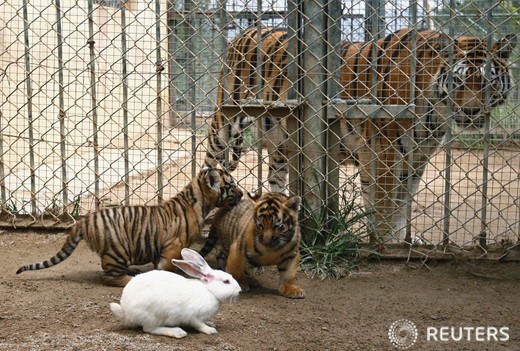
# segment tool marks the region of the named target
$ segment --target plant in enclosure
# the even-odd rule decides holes
[[[375,251],[363,247],[363,243],[367,243],[370,233],[370,222],[368,218],[373,212],[365,210],[360,201],[361,193],[354,182],[356,174],[348,178],[346,186],[341,189],[339,197],[340,210],[335,214],[326,216],[325,212],[310,214],[311,219],[316,225],[317,230],[312,235],[304,232],[300,245],[301,261],[300,265],[303,271],[307,272],[312,277],[317,277],[321,279],[329,278],[339,278],[345,276],[351,270],[356,268],[361,252],[365,251],[376,254]]]
[[[50,202],[45,208],[43,214],[44,215],[49,215],[55,217],[59,216],[61,209],[61,208],[58,203],[58,200],[55,195],[53,197]]]
[[[81,193],[74,198],[73,207],[71,212],[71,216],[75,218],[79,216],[80,211],[81,195]]]
[[[6,213],[12,216],[19,215],[21,214],[19,209],[15,201],[11,199],[10,201],[3,204],[1,208],[1,211]]]

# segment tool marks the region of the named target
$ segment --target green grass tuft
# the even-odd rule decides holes
[[[356,268],[362,251],[369,251],[375,254],[376,252],[363,247],[362,244],[368,242],[369,234],[369,226],[367,218],[372,212],[364,209],[360,203],[359,198],[361,194],[354,184],[354,177],[353,175],[340,192],[339,211],[334,215],[323,219],[323,214],[311,215],[316,224],[316,228],[322,228],[313,235],[303,236],[300,244],[301,259],[300,268],[313,278],[318,278],[322,280],[328,278],[336,279],[346,276],[352,270]],[[347,192],[347,188],[351,190],[354,186],[354,191]]]

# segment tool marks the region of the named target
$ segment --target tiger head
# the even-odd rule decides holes
[[[242,197],[243,193],[237,186],[233,177],[229,173],[229,172],[223,169],[218,169],[211,166],[205,166],[201,171],[199,175],[199,183],[202,183],[204,198],[210,202],[216,204],[216,207],[220,207],[233,206],[237,205]]]
[[[267,247],[276,248],[281,247],[292,241],[294,238],[299,239],[300,234],[299,230],[298,215],[302,199],[298,196],[287,196],[281,193],[275,192],[271,192],[260,196],[256,195],[250,197],[255,203],[253,208],[254,212],[255,231],[254,240]]]
[[[485,120],[485,114],[492,108],[505,102],[512,85],[512,77],[509,67],[509,58],[517,42],[516,35],[509,35],[493,45],[489,58],[487,54],[486,45],[483,40],[470,36],[457,36],[455,43],[453,65],[448,65],[449,58],[448,45],[443,48],[444,64],[437,72],[435,79],[438,97],[446,104],[451,96],[455,120],[459,126],[470,128],[483,128]],[[452,79],[450,85],[450,74]]]

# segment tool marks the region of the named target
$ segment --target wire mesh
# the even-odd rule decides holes
[[[316,218],[316,210],[337,211],[338,192],[366,190],[358,201],[377,211],[372,217],[375,240],[386,242],[405,239],[410,243],[457,246],[498,244],[503,248],[518,242],[520,231],[520,139],[518,46],[512,48],[507,65],[512,77],[506,101],[493,107],[493,45],[519,29],[518,11],[513,1],[441,2],[436,0],[414,1],[315,1],[310,3],[274,1],[183,0],[51,2],[46,4],[25,0],[0,3],[0,82],[2,98],[0,105],[0,192],[3,222],[19,226],[28,217],[30,226],[50,218],[51,226],[106,206],[156,203],[177,193],[207,160],[208,149],[224,166],[231,167],[240,185],[247,191],[288,191],[302,195],[309,203],[305,218]],[[477,91],[467,104],[480,100],[482,122],[478,130],[460,122],[459,90],[464,69],[457,57],[457,38],[462,35],[479,37],[481,46],[473,52],[484,82],[468,81]],[[422,82],[422,54],[441,51],[447,68],[442,83],[448,99],[441,111],[438,100],[434,112],[444,118],[442,125],[424,127],[426,113],[419,105],[435,75]],[[440,47],[421,48],[420,28],[442,31],[447,41]],[[383,39],[352,62],[344,56],[348,46],[368,47],[366,42]],[[413,29],[405,45],[390,34],[406,27]],[[358,153],[358,168],[341,160]],[[348,73],[366,59],[366,72]],[[396,64],[406,51],[408,65]],[[221,117],[219,130],[213,123]],[[417,135],[426,128],[426,136]]]

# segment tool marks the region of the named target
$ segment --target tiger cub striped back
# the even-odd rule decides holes
[[[259,196],[250,196],[243,199],[238,205],[231,209],[220,208],[214,216],[208,239],[200,252],[203,257],[210,252],[219,240],[222,249],[221,256],[226,262],[226,271],[231,274],[240,284],[243,291],[247,291],[255,282],[246,272],[246,264],[249,263],[256,266],[265,266],[276,265],[280,274],[278,290],[281,295],[291,298],[303,298],[305,294],[304,290],[297,286],[297,280],[296,275],[300,259],[299,244],[301,235],[298,216],[301,200],[299,196],[288,196],[281,193],[272,192]]]
[[[55,256],[41,263],[22,266],[16,274],[29,270],[37,270],[51,267],[61,262],[70,256],[81,240],[85,240],[89,248],[100,256],[105,283],[116,286],[125,286],[131,278],[140,272],[129,268],[130,265],[140,265],[151,263],[158,269],[173,271],[174,267],[170,260],[181,258],[181,248],[189,247],[193,240],[199,236],[206,216],[215,207],[229,207],[237,204],[242,196],[242,192],[236,185],[234,180],[227,171],[206,166],[182,191],[168,201],[156,206],[128,206],[108,208],[87,215],[68,230],[69,234],[62,248]]]

